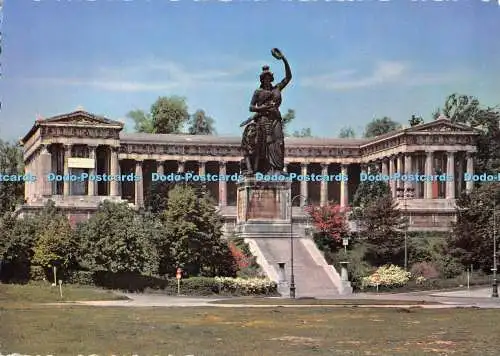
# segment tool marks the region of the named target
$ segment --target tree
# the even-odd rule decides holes
[[[409,123],[411,127],[419,125],[424,123],[424,121],[422,117],[417,117],[416,115],[412,115],[409,121]]]
[[[294,109],[288,109],[286,113],[282,116],[283,128],[285,136],[300,137],[312,137],[311,130],[310,128],[304,128],[298,131],[294,131],[290,136],[289,129],[290,125],[292,121],[296,118],[296,114]]]
[[[194,135],[211,135],[215,134],[214,123],[214,119],[206,115],[203,110],[198,110],[190,116],[188,131],[189,134]]]
[[[492,267],[493,235],[492,236],[493,216],[496,203],[497,215],[496,219],[499,217],[500,205],[500,183],[485,183],[468,194],[462,194],[457,201],[457,217],[456,221],[453,225],[452,232],[449,236],[448,241],[449,253],[460,261],[465,266],[473,265],[475,269],[481,269],[485,272],[489,272]]]
[[[404,247],[404,243],[401,231],[405,225],[397,205],[389,194],[385,196],[372,203],[368,204],[362,211],[361,220],[361,236],[365,237],[367,247],[366,258],[373,266],[378,266],[390,263],[397,263],[401,264]]]
[[[32,260],[33,264],[41,266],[45,269],[47,274],[50,272],[50,268],[54,266],[59,267],[66,271],[76,265],[78,245],[68,220],[66,216],[60,214],[52,217],[50,220],[44,220],[38,224],[39,227],[37,231],[36,239],[33,250],[34,254]]]
[[[309,128],[304,128],[300,131],[296,131],[291,135],[294,137],[312,137],[311,129]]]
[[[372,203],[385,196],[391,194],[391,190],[388,183],[383,181],[372,181],[364,180],[366,181],[361,181],[354,195],[352,204],[354,208],[355,207],[364,208]]]
[[[180,133],[183,126],[189,119],[188,109],[185,98],[176,96],[172,96],[170,97],[159,97],[155,103],[151,106],[151,113],[153,125],[156,133],[161,134],[165,134]]]
[[[479,113],[480,109],[480,104],[478,99],[472,96],[465,95],[456,93],[453,93],[447,97],[444,107],[442,109],[438,109],[434,115],[437,119],[441,114],[452,120],[452,122],[463,123],[470,123],[473,118]]]
[[[356,135],[354,130],[350,127],[345,127],[341,129],[339,134],[339,138],[355,138]]]
[[[96,213],[87,221],[79,225],[77,230],[81,248],[83,254],[82,265],[92,271],[127,272],[153,274],[157,272],[158,266],[158,257],[153,243],[159,240],[163,231],[157,224],[154,228],[139,214],[130,208],[127,203],[115,203],[106,201],[99,206]]]
[[[176,264],[182,268],[190,275],[203,275],[208,276],[225,275],[233,276],[236,272],[234,268],[234,261],[226,241],[222,239],[222,218],[216,211],[211,201],[190,185],[177,185],[169,191],[167,208],[162,215],[164,224],[167,228],[167,238],[171,241],[175,254]]]
[[[127,117],[133,120],[135,124],[134,129],[136,132],[143,133],[155,133],[155,129],[151,115],[151,114],[147,113],[142,110],[134,110],[127,113]]]
[[[491,107],[483,108],[478,99],[472,96],[456,94],[451,95],[447,98],[443,109],[438,109],[435,115],[439,116],[441,112],[453,122],[465,124],[480,130],[480,135],[477,140],[476,145],[478,150],[476,155],[475,166],[475,172],[496,173],[500,168],[500,112],[498,108]]]
[[[286,113],[282,116],[283,126],[285,132],[291,122],[295,119],[295,110],[291,109],[288,109]]]
[[[342,239],[348,235],[348,226],[346,216],[347,210],[339,205],[337,204],[329,203],[324,206],[308,206],[306,210],[311,219],[316,232],[315,239],[318,244],[324,248],[327,247],[332,252],[336,252],[338,248],[342,245]]]
[[[371,122],[367,126],[365,132],[365,138],[370,138],[385,134],[399,129],[401,128],[401,125],[394,121],[388,117],[384,117],[382,118],[376,118]]]
[[[23,153],[19,146],[11,143],[4,142],[0,139],[0,175],[24,175]],[[24,182],[20,181],[9,181],[1,179],[0,182],[0,214],[9,211],[13,211],[18,204],[22,203],[24,196]]]

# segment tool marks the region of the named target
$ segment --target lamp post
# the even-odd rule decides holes
[[[408,215],[407,208],[407,200],[413,198],[415,189],[413,188],[397,188],[397,196],[398,198],[403,199],[405,217],[409,216]],[[408,228],[409,228],[408,224],[405,224],[404,237],[404,267],[407,272],[408,268],[408,246],[407,242]]]
[[[493,270],[492,292],[492,298],[498,298],[499,296],[498,292],[497,277],[496,273],[497,271],[497,267],[496,234],[496,201],[494,201],[493,212],[493,267],[492,272]]]
[[[290,298],[294,299],[296,296],[295,278],[294,273],[294,254],[293,231],[293,202],[298,198],[303,198],[305,203],[308,199],[304,196],[299,194],[293,197],[290,202],[290,240],[291,262],[291,266],[290,289]]]

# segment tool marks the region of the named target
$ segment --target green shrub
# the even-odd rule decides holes
[[[423,277],[425,279],[434,279],[439,278],[440,274],[438,270],[435,266],[435,265],[429,262],[419,262],[414,264],[411,268],[410,272],[413,278]]]
[[[69,273],[67,277],[66,278],[66,283],[71,284],[86,285],[90,286],[95,284],[94,277],[94,273],[89,271],[74,271],[70,273]]]
[[[33,265],[31,266],[30,267],[30,280],[33,281],[43,281],[47,279],[46,272],[46,271],[43,267],[39,266],[35,266]]]
[[[369,287],[374,287],[381,286],[393,288],[395,287],[404,286],[410,280],[411,274],[400,267],[393,265],[379,267],[372,275],[363,278],[362,283],[362,288]]]

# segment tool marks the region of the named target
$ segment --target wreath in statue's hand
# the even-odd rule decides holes
[[[273,48],[271,51],[272,56],[277,59],[280,60],[281,60],[285,57],[284,56],[281,51],[277,48]]]

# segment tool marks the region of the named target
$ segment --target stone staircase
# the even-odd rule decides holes
[[[334,298],[340,295],[353,293],[349,282],[343,282],[335,269],[331,266],[327,264],[322,254],[317,248],[313,240],[306,237],[294,237],[294,269],[296,292],[296,297]],[[289,297],[289,285],[291,277],[291,270],[290,266],[291,258],[291,241],[290,237],[286,238],[280,237],[268,238],[270,237],[246,237],[245,240],[249,245],[252,252],[256,257],[258,262],[269,278],[275,281],[279,284],[279,292],[285,297]],[[285,263],[285,281],[281,280],[278,263]]]

